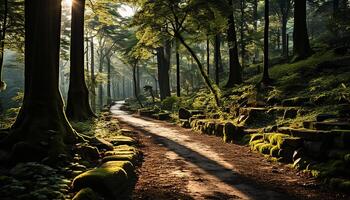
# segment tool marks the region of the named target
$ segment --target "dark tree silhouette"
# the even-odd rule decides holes
[[[72,9],[71,43],[70,54],[70,81],[68,93],[67,106],[66,111],[67,117],[72,120],[83,121],[95,116],[91,109],[89,102],[89,92],[85,82],[84,65],[84,16],[85,0],[78,0],[73,2]]]
[[[169,97],[171,96],[170,91],[169,75],[170,63],[170,57],[171,47],[170,42],[167,41],[163,47],[158,47],[157,50],[157,56],[158,76],[159,86],[160,92],[160,96],[161,100],[166,99],[164,98]]]
[[[80,138],[70,125],[64,113],[62,97],[59,91],[59,59],[60,37],[61,13],[61,0],[25,0],[25,87],[23,104],[17,117],[16,121],[11,128],[9,136],[0,143],[1,148],[12,148],[12,158],[16,161],[25,161],[40,160],[46,157],[52,161],[56,161],[61,153],[67,153],[66,145],[75,143]]]
[[[269,0],[265,0],[265,18],[264,37],[264,63],[263,72],[262,83],[268,84],[272,81],[271,80],[269,76],[269,38]]]
[[[299,0],[294,2],[294,22],[293,43],[294,43],[293,50],[294,56],[293,61],[297,61],[306,58],[312,54],[312,51],[310,47],[307,29],[306,16],[306,0]]]
[[[241,66],[238,59],[238,55],[237,38],[235,27],[235,20],[232,12],[228,17],[228,23],[227,38],[229,49],[229,68],[230,70],[229,75],[229,79],[226,85],[226,87],[232,87],[236,84],[238,84],[242,83]],[[232,8],[233,6],[232,0],[229,0],[229,4]]]

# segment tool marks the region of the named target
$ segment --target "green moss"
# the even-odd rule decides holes
[[[134,182],[135,174],[133,165],[127,161],[112,161],[104,163],[101,167],[82,173],[74,179],[72,184],[75,191],[88,187],[108,198],[119,198],[121,194],[127,191],[130,191],[130,185]]]
[[[258,146],[257,149],[260,153],[265,154],[270,154],[270,150],[275,146],[273,145],[268,143],[264,143],[266,144],[260,145]]]
[[[270,149],[270,156],[278,158],[280,156],[278,156],[280,148],[276,145],[274,146]]]
[[[101,199],[101,196],[100,198],[96,192],[95,192],[90,188],[85,188],[83,189],[82,189],[76,194],[72,200],[96,200]]]
[[[263,134],[259,133],[255,133],[257,134],[251,134],[249,143],[254,142],[252,141],[260,140],[264,138]]]
[[[273,145],[277,145],[282,143],[284,138],[286,138],[290,137],[289,135],[280,133],[270,133],[268,134],[264,134],[264,138]]]

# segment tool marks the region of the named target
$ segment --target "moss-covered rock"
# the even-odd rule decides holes
[[[111,142],[114,146],[123,145],[135,145],[136,143],[136,142],[133,138],[125,136],[115,136],[117,137],[113,137],[113,141],[112,139]]]
[[[180,126],[184,128],[191,128],[191,124],[190,126],[189,120],[185,119],[180,119]]]
[[[78,144],[77,150],[82,158],[85,160],[90,161],[96,161],[100,158],[100,154],[98,149],[95,147],[85,144],[80,144],[79,146]]]
[[[227,143],[233,142],[234,138],[234,135],[236,131],[236,127],[233,123],[229,122],[227,122],[224,127],[224,130],[223,141]]]
[[[270,156],[278,158],[279,156],[279,152],[280,148],[276,145],[274,146],[270,149]]]
[[[258,146],[257,149],[260,153],[265,154],[270,154],[271,149],[275,146],[269,143],[265,143],[263,144]]]
[[[135,164],[137,160],[137,156],[134,154],[126,154],[122,155],[112,155],[103,157],[101,162],[103,163],[111,161],[129,161],[134,164]]]
[[[192,115],[190,111],[184,108],[180,108],[178,112],[179,119],[183,119],[187,120],[192,117]]]
[[[90,188],[84,188],[82,189],[74,196],[72,200],[101,200],[105,199]]]
[[[253,141],[260,140],[264,138],[264,135],[261,133],[257,133],[255,134],[251,134],[250,140],[249,143],[252,143]]]
[[[135,180],[135,174],[133,165],[127,161],[111,161],[105,163],[100,167],[83,173],[76,177],[73,181],[72,185],[74,190],[77,191],[88,187],[101,194],[106,198],[120,199],[122,195],[123,196],[128,195],[131,190],[131,186]]]
[[[224,131],[224,124],[222,123],[216,123],[215,126],[215,135],[219,137],[223,137]]]

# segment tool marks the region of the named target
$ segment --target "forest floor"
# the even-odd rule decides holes
[[[146,118],[141,118],[120,110],[121,102],[119,102],[110,109],[114,116],[118,118],[121,127],[136,131],[135,138],[140,141],[140,149],[143,153],[144,159],[142,166],[138,170],[139,178],[134,193],[133,199],[224,199],[345,199],[349,197],[329,191],[319,182],[313,178],[298,172],[284,164],[270,161],[260,154],[250,151],[249,147],[233,144],[223,143],[218,137],[203,135],[189,129],[185,129],[169,123]]]

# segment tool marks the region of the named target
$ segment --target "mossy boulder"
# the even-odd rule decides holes
[[[180,126],[184,128],[191,128],[191,124],[190,126],[189,120],[185,119],[180,119]]]
[[[122,196],[128,196],[131,190],[131,186],[132,186],[135,180],[135,174],[133,165],[128,161],[111,161],[105,163],[100,167],[85,172],[76,177],[73,181],[72,186],[75,191],[78,191],[84,188],[90,188],[95,191],[99,193],[103,196],[108,199],[121,199]]]
[[[78,153],[80,154],[83,159],[92,162],[92,161],[96,161],[101,158],[99,150],[95,147],[85,144],[79,144],[77,148]]]
[[[215,126],[215,135],[219,137],[223,137],[224,133],[224,126],[226,126],[222,123],[216,123]]]
[[[72,200],[101,200],[105,199],[90,188],[84,188],[82,189],[74,196]]]
[[[191,112],[188,110],[184,108],[180,108],[178,112],[179,119],[183,119],[187,120],[191,118],[192,116]]]
[[[96,147],[100,150],[113,150],[113,144],[112,144],[109,142],[101,138],[93,137],[92,137],[90,141],[89,141],[91,145]]]
[[[111,142],[114,146],[123,145],[135,145],[136,143],[136,142],[133,138],[125,136],[115,136],[117,137],[113,137],[113,141],[112,139]]]
[[[271,149],[274,148],[274,145],[273,145],[269,143],[265,143],[261,145],[258,145],[257,149],[260,153],[265,154],[270,154]]]
[[[234,135],[236,131],[236,127],[233,123],[229,122],[227,122],[224,127],[224,130],[223,141],[227,143],[232,142],[233,142],[234,138]]]
[[[101,163],[105,163],[111,161],[129,161],[134,164],[136,164],[138,156],[134,153],[129,153],[131,154],[119,154],[111,155],[103,157]]]
[[[257,134],[251,134],[249,143],[250,143],[257,140],[262,140],[264,138],[264,134],[260,133],[255,133]]]

